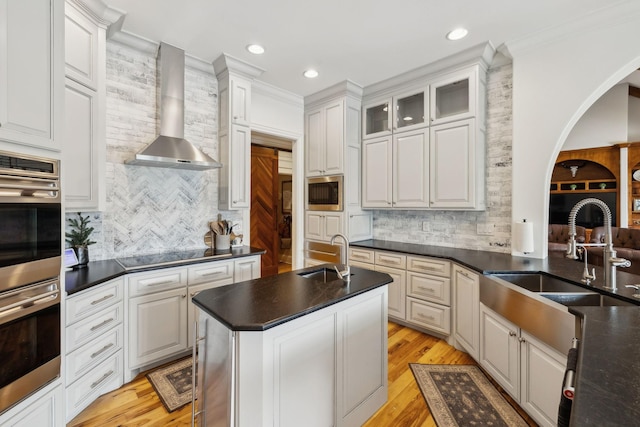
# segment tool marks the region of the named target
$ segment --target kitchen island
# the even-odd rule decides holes
[[[202,413],[199,425],[214,426],[359,426],[387,401],[387,284],[392,281],[389,275],[355,267],[351,269],[351,281],[347,283],[337,276],[330,265],[319,266],[203,291],[192,300],[200,309],[198,356],[198,400]]]

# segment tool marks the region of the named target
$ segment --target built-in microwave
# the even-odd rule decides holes
[[[307,183],[307,210],[332,211],[343,211],[343,175],[334,175],[328,176],[308,178]]]

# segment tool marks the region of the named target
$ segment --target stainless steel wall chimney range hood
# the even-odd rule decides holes
[[[161,42],[157,60],[158,77],[160,81],[159,105],[160,109],[160,135],[151,143],[137,154],[134,159],[124,162],[133,165],[200,170],[220,168],[221,164],[210,157],[184,138],[184,91],[185,57],[184,51],[180,49]]]

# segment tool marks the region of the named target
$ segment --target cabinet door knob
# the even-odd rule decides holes
[[[182,298],[186,298],[187,296],[187,294],[183,294],[182,297]]]
[[[519,340],[518,341],[521,343],[525,343],[527,341],[523,338],[521,337],[517,339]]]
[[[516,332],[512,331],[509,331],[509,336],[510,336],[512,337],[517,335]]]

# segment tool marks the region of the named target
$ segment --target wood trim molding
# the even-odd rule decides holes
[[[640,88],[632,86],[629,86],[629,96],[633,97],[640,98]]]

